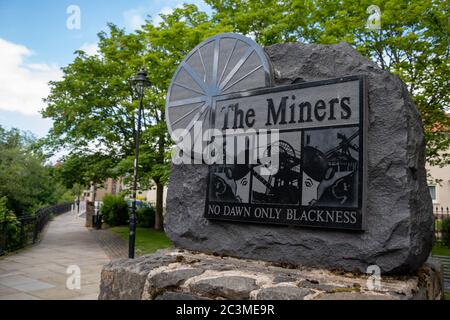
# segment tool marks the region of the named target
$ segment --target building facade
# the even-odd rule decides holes
[[[116,195],[125,190],[128,190],[128,187],[124,184],[123,179],[116,179],[108,178],[104,183],[95,187],[91,185],[90,189],[85,190],[83,194],[83,199],[90,201],[103,201],[104,195],[109,194]],[[137,195],[138,200],[144,200],[148,202],[153,205],[157,204],[156,203],[156,186],[155,186],[148,190],[138,190]],[[166,204],[167,187],[164,187],[163,201],[163,205],[165,208]]]
[[[427,171],[430,177],[429,188],[430,192],[433,202],[433,208],[434,212],[443,213],[449,213],[450,207],[450,166],[439,167],[439,166],[427,166]]]
[[[84,191],[84,200],[93,201],[102,201],[105,195],[108,194],[116,195],[126,189],[126,187],[123,183],[123,179],[116,179],[108,178],[103,184],[95,186],[93,185],[88,189]]]

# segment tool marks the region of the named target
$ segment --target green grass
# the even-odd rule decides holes
[[[163,231],[156,231],[152,229],[148,228],[142,228],[138,227],[136,231],[136,251],[138,255],[148,254],[153,253],[158,250],[172,246],[172,244]],[[116,233],[123,239],[128,242],[129,232],[128,226],[121,226],[119,227],[114,227],[110,228],[111,231]]]
[[[450,256],[450,248],[441,245],[437,245],[435,244],[432,249],[432,254],[435,255]]]

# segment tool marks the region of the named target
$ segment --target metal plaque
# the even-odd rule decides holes
[[[212,96],[209,127],[215,130],[210,141],[217,147],[212,152],[219,160],[210,165],[204,217],[211,219],[357,230],[364,230],[363,215],[365,210],[366,176],[367,96],[364,76],[350,76],[330,80],[253,90]]]

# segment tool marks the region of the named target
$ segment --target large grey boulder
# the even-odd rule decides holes
[[[429,255],[432,243],[433,227],[432,202],[427,188],[424,155],[425,142],[419,114],[405,86],[398,77],[379,68],[356,51],[347,43],[332,45],[311,45],[296,43],[270,45],[265,49],[274,67],[276,85],[288,84],[295,80],[299,82],[321,80],[359,74],[367,74],[369,103],[368,160],[368,188],[367,211],[365,215],[366,228],[365,232],[353,232],[218,221],[208,221],[203,218],[206,194],[208,168],[204,165],[173,165],[169,184],[165,229],[169,237],[178,247],[210,253],[265,260],[307,266],[366,271],[368,265],[378,265],[383,272],[397,273],[415,270],[422,265]]]

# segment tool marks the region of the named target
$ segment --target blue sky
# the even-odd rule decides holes
[[[70,0],[42,0],[38,1],[20,0],[0,0],[0,125],[7,127],[15,127],[32,132],[41,137],[45,135],[51,126],[51,121],[42,118],[38,111],[45,106],[41,100],[48,94],[47,81],[56,80],[62,75],[59,69],[72,61],[74,57],[73,52],[81,48],[88,52],[96,52],[97,33],[106,29],[106,23],[111,22],[131,32],[141,24],[148,14],[157,22],[159,13],[166,13],[185,2],[197,4],[201,9],[209,12],[209,7],[200,0]],[[80,28],[67,28],[67,21],[72,22],[77,21],[72,19],[74,11],[67,12],[70,5],[75,5],[80,11]]]

